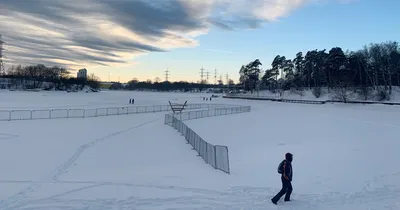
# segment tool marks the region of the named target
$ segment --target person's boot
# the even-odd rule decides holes
[[[272,203],[276,205],[277,205],[277,201],[276,201],[273,199],[271,199]]]

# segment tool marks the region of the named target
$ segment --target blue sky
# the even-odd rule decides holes
[[[152,79],[156,77],[162,78],[167,67],[171,72],[171,80],[183,80],[196,81],[200,79],[200,71],[201,65],[210,72],[210,82],[214,82],[214,69],[217,69],[218,79],[221,73],[225,82],[227,73],[234,81],[238,80],[238,73],[240,66],[257,58],[261,60],[264,68],[269,68],[274,56],[278,54],[293,58],[297,52],[315,49],[328,49],[338,46],[346,50],[356,50],[372,42],[381,42],[391,40],[398,40],[400,36],[400,28],[395,26],[397,21],[400,20],[400,13],[395,9],[400,7],[400,1],[390,0],[383,2],[372,0],[360,0],[347,3],[340,3],[334,2],[314,4],[309,4],[295,11],[275,22],[265,23],[262,28],[251,30],[226,31],[214,28],[210,33],[199,37],[200,46],[193,48],[185,48],[173,50],[169,52],[153,53],[135,58],[139,63],[127,72],[141,79],[147,78]],[[125,75],[126,67],[113,70],[112,77],[116,78],[118,74]],[[209,51],[217,50],[222,52]]]
[[[263,62],[263,68],[269,68],[274,55],[284,55],[292,59],[297,52],[315,49],[328,49],[338,46],[344,49],[357,50],[366,44],[391,40],[398,40],[400,33],[400,28],[396,26],[400,16],[396,8],[400,8],[400,1],[392,0],[379,1],[375,0],[355,0],[344,3],[337,0],[321,0],[317,2],[310,0],[297,7],[292,8],[286,14],[276,15],[277,20],[269,21],[262,19],[260,28],[253,29],[244,28],[231,30],[226,30],[210,25],[206,34],[189,39],[198,43],[191,46],[186,46],[179,43],[177,47],[163,47],[167,52],[159,52],[149,51],[144,54],[126,55],[129,63],[121,66],[111,64],[107,66],[89,65],[85,66],[89,71],[99,76],[104,80],[108,80],[108,75],[111,71],[111,80],[118,80],[125,81],[135,78],[142,80],[159,78],[164,79],[163,73],[168,68],[171,74],[170,79],[174,81],[178,80],[195,81],[200,79],[200,69],[203,65],[210,74],[210,82],[214,83],[214,69],[217,69],[218,76],[223,75],[224,82],[227,73],[231,79],[238,81],[240,66],[258,58]],[[85,39],[91,39],[88,35]]]

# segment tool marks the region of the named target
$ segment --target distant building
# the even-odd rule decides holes
[[[77,74],[77,78],[82,78],[87,79],[87,70],[85,69],[80,69]]]

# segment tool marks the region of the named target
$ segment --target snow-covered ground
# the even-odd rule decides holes
[[[400,113],[395,106],[334,104],[318,105],[289,104],[264,101],[233,100],[218,98],[211,103],[251,105],[252,111],[247,113],[185,121],[192,129],[210,143],[229,146],[231,176],[216,170],[202,161],[185,141],[183,136],[164,123],[164,113],[110,116],[97,118],[41,120],[0,122],[0,209],[58,210],[161,209],[283,209],[313,210],[328,209],[400,209],[400,167],[397,163],[400,142],[398,136]],[[192,103],[208,103],[200,98],[211,94],[189,93],[112,92],[88,93],[35,92],[0,92],[0,109],[11,109],[58,108],[123,106],[128,104],[130,97],[139,105],[150,105],[167,104],[169,100]],[[270,198],[279,191],[281,184],[276,168],[286,152],[292,152],[294,156],[293,203],[281,203],[277,206],[271,205]]]
[[[92,92],[89,93],[81,92],[49,91],[34,92],[22,91],[16,91],[0,90],[0,110],[21,109],[46,109],[69,108],[95,108],[102,107],[129,106],[129,99],[135,98],[135,105],[155,105],[164,104],[168,105],[168,101],[182,103],[186,100],[191,101],[202,102],[201,96],[211,96],[211,94],[191,93],[167,93],[141,92],[119,91],[105,91],[96,93]]]

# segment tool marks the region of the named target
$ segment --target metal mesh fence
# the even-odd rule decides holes
[[[270,96],[260,96],[245,94],[228,94],[225,96],[223,96],[223,98],[238,99],[257,100],[273,101],[278,102],[293,103],[312,104],[317,104],[319,105],[324,104],[329,102],[333,102],[335,101],[328,100],[316,101],[318,100],[313,100],[293,99],[286,99],[282,98],[279,96],[274,97]],[[339,102],[341,101],[336,101]]]
[[[152,105],[150,106],[137,106],[115,107],[102,108],[80,109],[54,109],[32,110],[0,110],[0,121],[22,120],[45,119],[70,118],[82,118],[95,117],[117,115],[136,114],[141,113],[162,112],[171,111],[170,105]],[[231,105],[217,104],[188,104],[185,108],[185,110],[204,109],[220,108],[232,106]]]
[[[250,112],[252,107],[248,106],[238,106],[236,107],[216,108],[205,110],[191,111],[179,113],[175,114],[175,115],[178,119],[183,121],[187,120],[200,119],[198,118],[210,117],[215,116],[228,115],[246,112]]]
[[[97,116],[97,109],[85,109],[84,112],[84,118],[95,117]]]
[[[207,117],[225,115],[247,112],[251,111],[251,106],[237,106],[235,107],[231,106],[223,108],[217,108],[221,106],[213,106],[214,108],[208,110],[190,111],[177,114],[169,114],[165,115],[165,124],[169,125],[177,130],[184,136],[186,140],[206,163],[210,165],[214,168],[225,172],[229,174],[230,172],[228,147],[219,145],[213,145],[209,143],[204,140],[195,132],[186,125],[183,121]],[[205,107],[201,106],[200,105],[200,109]]]

